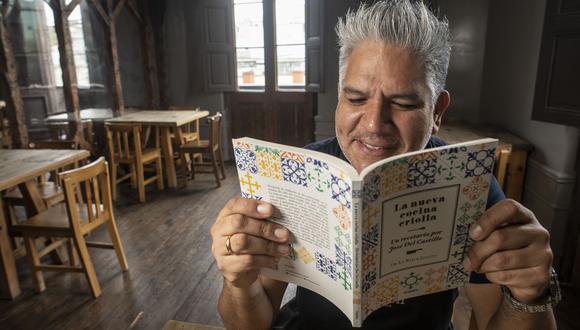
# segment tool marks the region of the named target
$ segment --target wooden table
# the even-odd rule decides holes
[[[171,131],[177,132],[178,127],[190,123],[208,116],[210,112],[202,110],[201,111],[165,110],[145,110],[132,113],[106,120],[106,123],[131,124],[136,124],[159,127],[161,136],[161,146],[164,158],[165,167],[164,171],[166,172],[169,187],[173,188],[177,187],[177,181],[175,165],[173,157],[173,149],[171,141]]]
[[[114,117],[113,109],[107,108],[88,108],[80,110],[79,114],[83,123],[89,122],[87,135],[86,140],[90,142],[93,141],[92,149],[97,157],[105,154],[105,148],[106,144],[104,141],[105,137],[104,130],[104,123],[105,121]],[[67,123],[73,122],[76,120],[74,114],[69,112],[65,112],[48,116],[45,121],[48,125],[66,122]],[[136,110],[126,109],[124,114],[130,114],[136,112]]]
[[[521,202],[523,192],[527,159],[529,154],[533,149],[533,145],[529,142],[499,127],[485,124],[473,124],[451,119],[444,122],[436,136],[441,138],[450,144],[488,137],[499,139],[497,151],[507,153],[507,165],[504,184],[502,187],[507,197]]]
[[[91,108],[80,110],[80,114],[81,120],[102,121],[115,117],[114,116],[112,109],[106,108]],[[45,120],[45,122],[66,122],[75,121],[74,113],[66,112],[48,116]]]
[[[78,150],[2,149],[0,153],[0,192],[17,185],[27,200],[27,214],[32,215],[44,211],[46,207],[42,200],[36,187],[35,178],[40,175],[88,158],[91,154],[86,150]],[[0,197],[0,267],[0,281],[1,297],[13,299],[20,294],[20,289],[13,255],[7,232],[7,220],[3,211],[2,201]]]

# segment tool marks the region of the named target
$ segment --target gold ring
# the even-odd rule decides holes
[[[227,236],[225,244],[226,246],[227,251],[229,255],[235,255],[235,252],[232,250],[231,245],[231,239],[232,235],[228,235],[230,236]]]

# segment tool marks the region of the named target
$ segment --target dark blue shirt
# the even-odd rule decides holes
[[[395,304],[383,307],[370,314],[364,321],[361,329],[452,329],[451,318],[454,302],[458,294],[457,288],[405,300],[403,304]],[[337,307],[325,298],[305,288],[298,287],[295,298],[282,307],[273,329],[352,329],[350,321]],[[336,138],[332,138],[309,144],[305,148],[329,154],[348,161],[342,152]],[[504,199],[505,195],[494,177],[490,189],[487,202],[487,208]],[[444,141],[432,136],[425,148],[427,149],[447,145]],[[490,283],[483,274],[471,273],[470,283]]]

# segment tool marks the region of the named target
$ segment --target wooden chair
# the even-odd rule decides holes
[[[13,227],[13,229],[22,233],[25,241],[27,255],[33,275],[34,287],[36,292],[42,292],[46,288],[43,276],[43,271],[56,271],[79,272],[84,273],[89,283],[93,297],[100,297],[101,290],[93,264],[88,253],[88,247],[107,248],[115,250],[121,269],[126,272],[128,266],[114,217],[109,179],[109,171],[106,162],[102,156],[96,161],[83,167],[58,174],[63,182],[66,203],[62,203],[30,218],[26,221]],[[65,243],[69,245],[71,265],[49,265],[41,264],[40,258]],[[87,242],[84,237],[102,225],[106,225],[112,243],[96,242]],[[38,251],[34,241],[34,237],[60,237],[64,238]],[[77,259],[76,253],[80,256],[80,266]]]
[[[163,190],[163,180],[161,154],[161,149],[157,147],[151,148],[143,148],[141,137],[141,125],[109,124],[105,124],[109,159],[111,171],[112,194],[113,200],[116,200],[116,186],[121,182],[130,179],[132,186],[138,188],[139,202],[145,202],[145,185],[152,183],[156,181],[158,189]],[[155,163],[155,175],[147,179],[143,176],[145,171],[144,166],[151,163]],[[128,173],[120,177],[117,176],[120,164],[126,164],[129,169]]]
[[[209,140],[202,140],[192,141],[184,144],[179,147],[179,151],[182,161],[183,166],[187,166],[187,154],[197,154],[195,153],[209,154],[210,162],[204,162],[191,164],[192,176],[195,171],[195,167],[200,166],[211,167],[215,177],[218,188],[221,185],[218,170],[218,165],[219,165],[222,177],[222,179],[225,179],[225,172],[220,140],[221,132],[221,120],[222,114],[218,112],[214,115],[207,118],[210,127],[209,134]]]
[[[63,168],[50,174],[53,180],[49,180],[44,176],[37,177],[37,187],[40,197],[47,208],[64,201],[64,193],[58,178],[58,173],[66,169]],[[16,207],[26,207],[26,201],[20,190],[17,188],[7,191],[3,197],[4,201],[5,213],[8,217],[8,228],[18,224]],[[49,141],[36,141],[29,144],[29,148],[40,149],[77,149],[78,145],[73,141],[64,141],[66,140],[56,141],[51,140]],[[19,253],[22,249],[19,237],[14,237],[13,243],[15,250]],[[73,168],[77,168],[79,164],[73,164]]]

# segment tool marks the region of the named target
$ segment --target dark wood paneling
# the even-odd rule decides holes
[[[537,77],[532,119],[551,122],[580,127],[580,77],[580,60],[580,11],[575,9],[580,2],[576,1],[551,1],[547,4]]]
[[[232,2],[224,0],[204,0],[201,4],[201,9],[203,24],[203,41],[201,45],[203,54],[204,88],[207,91],[231,91],[235,90],[236,84],[236,77],[235,70],[236,66],[233,31],[233,19]]]
[[[578,94],[580,83],[580,33],[575,35],[561,35],[556,37],[554,41],[551,81],[549,85],[548,102],[547,106],[551,108],[556,108],[565,109],[569,107],[576,109],[580,109],[580,98]]]
[[[560,13],[565,14],[575,13],[579,13],[580,11],[580,1],[576,0],[562,0],[561,2],[560,9]]]
[[[228,102],[232,115],[232,138],[247,136],[259,139],[301,147],[313,141],[313,94],[305,92],[276,92],[271,94],[263,92],[237,92],[228,95]]]
[[[273,128],[274,120],[267,101],[265,92],[237,92],[228,94],[228,103],[231,110],[232,118],[232,137],[235,138],[247,136],[260,139],[271,140],[275,134]]]
[[[313,92],[324,92],[324,67],[323,54],[324,8],[324,1],[320,0],[312,0],[306,2],[306,47],[306,90]]]

